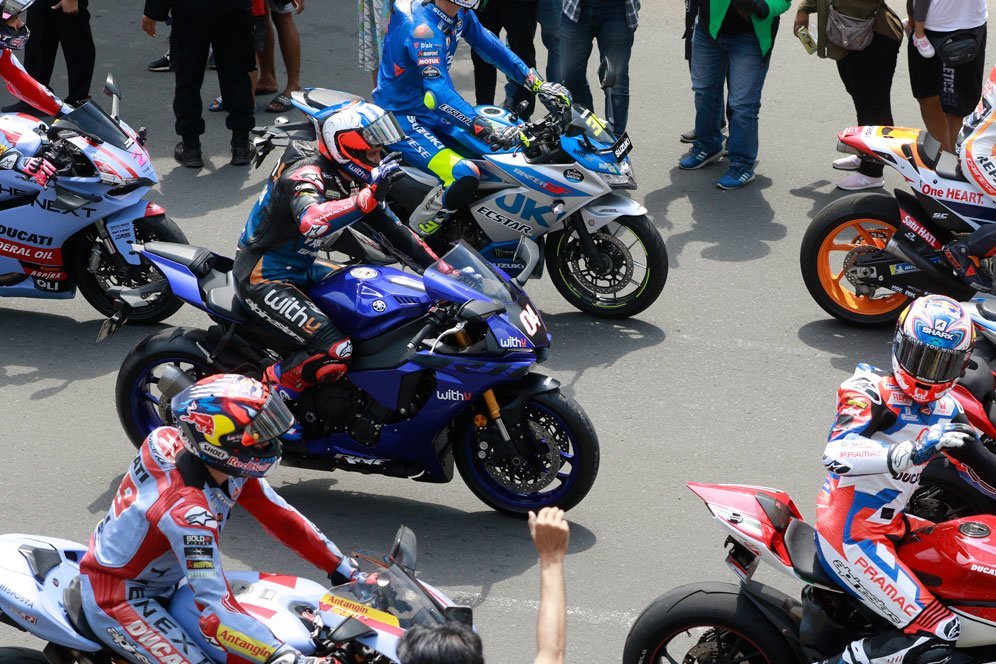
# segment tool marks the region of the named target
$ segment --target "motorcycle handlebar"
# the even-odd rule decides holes
[[[410,351],[414,351],[422,340],[428,337],[431,332],[436,328],[436,320],[431,320],[424,326],[423,326],[407,345],[407,349]]]

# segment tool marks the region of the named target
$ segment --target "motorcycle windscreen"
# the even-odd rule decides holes
[[[58,129],[61,122],[71,123],[90,134],[94,135],[109,144],[123,150],[127,150],[131,139],[103,109],[91,101],[85,103],[53,122],[52,127]]]
[[[517,298],[508,281],[489,263],[467,244],[461,241],[439,260],[426,269],[423,275],[423,280],[427,293],[435,299],[459,303],[476,300],[507,305],[516,302]]]

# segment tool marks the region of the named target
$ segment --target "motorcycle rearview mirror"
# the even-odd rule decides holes
[[[520,287],[524,286],[533,273],[541,257],[541,253],[538,244],[534,241],[526,236],[522,236],[516,249],[514,256],[515,261],[525,266],[513,280]]]
[[[406,526],[402,525],[399,529],[389,555],[390,560],[409,571],[413,572],[416,568],[417,558],[417,539],[415,534],[411,529]]]
[[[616,84],[617,74],[616,69],[607,57],[602,57],[598,70],[599,85],[604,90],[612,87]]]
[[[112,105],[111,116],[117,120],[120,116],[119,110],[121,94],[119,86],[117,84],[113,74],[108,73],[105,82],[103,90],[104,93],[112,98]]]
[[[449,606],[444,608],[444,614],[447,619],[473,628],[473,611],[471,607],[463,606]]]

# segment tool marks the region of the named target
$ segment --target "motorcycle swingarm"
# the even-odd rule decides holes
[[[854,277],[860,282],[873,288],[886,288],[910,297],[918,297],[926,293],[937,291],[937,281],[934,275],[928,274],[915,265],[884,251],[875,252],[859,256],[850,270],[855,273]],[[941,260],[936,252],[924,258],[934,263],[932,259]]]
[[[799,657],[801,661],[810,662],[810,658],[803,650],[799,637],[799,629],[802,618],[802,604],[798,601],[779,591],[762,583],[749,579],[741,583],[742,593],[755,607],[779,632]]]

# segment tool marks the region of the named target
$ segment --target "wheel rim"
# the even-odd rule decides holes
[[[608,269],[590,263],[582,248],[576,230],[563,234],[557,248],[558,268],[561,278],[571,291],[591,306],[602,309],[614,309],[626,306],[639,298],[650,281],[651,273],[649,252],[640,237],[629,227],[613,221],[590,235],[604,264],[609,265]]]
[[[723,626],[705,625],[696,625],[674,632],[663,639],[655,649],[648,663],[655,664],[775,664],[754,641],[737,631]]]
[[[481,459],[479,455],[477,430],[472,428],[467,439],[469,467],[476,484],[501,503],[513,509],[524,510],[557,504],[568,494],[577,482],[581,470],[577,444],[574,435],[562,417],[550,409],[536,402],[529,402],[524,409],[524,417],[538,452],[532,459],[533,464],[529,469],[519,468],[513,469],[492,461],[493,457]],[[534,478],[527,476],[531,469]]]
[[[907,300],[906,296],[889,291],[877,296],[877,291],[870,295],[858,294],[847,278],[845,266],[848,259],[870,249],[876,250],[883,249],[896,230],[884,221],[864,218],[851,220],[839,226],[824,239],[819,249],[817,260],[817,271],[820,283],[824,291],[836,305],[852,313],[871,316],[887,314],[901,307]]]
[[[154,429],[170,422],[166,414],[166,405],[157,386],[162,373],[168,366],[176,367],[195,380],[211,374],[211,370],[207,365],[199,362],[192,362],[190,358],[158,358],[139,372],[129,392],[129,408],[130,416],[137,429],[146,435]]]

